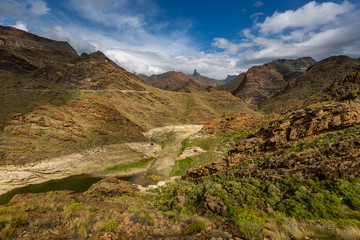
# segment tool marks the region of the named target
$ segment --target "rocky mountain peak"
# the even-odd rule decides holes
[[[69,43],[62,41],[58,41],[52,40],[32,34],[15,28],[14,27],[0,26],[0,46],[11,48],[23,48],[33,50],[49,50],[47,51],[56,50],[65,51],[73,55],[77,55],[76,51],[71,47]]]
[[[200,76],[200,75],[195,68],[194,71],[192,75],[193,76]]]

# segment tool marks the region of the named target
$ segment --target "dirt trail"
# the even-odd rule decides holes
[[[54,158],[48,159],[38,163],[21,166],[15,166],[9,165],[0,167],[0,195],[5,193],[13,189],[31,184],[36,184],[55,179],[59,179],[80,174],[95,174],[98,176],[114,175],[119,176],[127,176],[141,173],[142,172],[149,172],[159,174],[163,177],[167,177],[170,173],[171,167],[174,164],[183,139],[199,131],[203,125],[180,125],[178,126],[170,126],[153,129],[143,134],[150,139],[165,139],[163,147],[153,142],[134,142],[110,145]],[[148,157],[155,157],[155,160],[144,169],[134,169],[129,172],[122,172],[108,173],[103,170],[114,165],[136,162]]]

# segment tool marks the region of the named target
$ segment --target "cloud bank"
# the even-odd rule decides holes
[[[234,54],[233,49],[237,49],[237,53],[240,59],[236,66],[249,66],[266,62],[278,58],[295,58],[307,56],[312,56],[318,60],[333,55],[343,55],[358,56],[360,52],[360,11],[352,4],[346,1],[340,4],[330,2],[318,3],[313,1],[308,3],[296,10],[290,10],[283,12],[276,12],[271,16],[266,17],[264,21],[256,24],[251,28],[241,31],[244,38],[242,41],[248,41],[249,44],[231,42],[225,39],[214,39],[213,46],[223,50],[230,54]],[[226,43],[221,45],[219,42]]]
[[[266,16],[263,12],[256,12],[248,16],[253,23],[251,27],[242,30],[240,34],[234,33],[233,39],[227,39],[219,36],[212,39],[211,45],[204,47],[197,43],[196,34],[192,33],[192,22],[188,19],[171,22],[162,17],[163,11],[157,4],[156,0],[69,0],[53,2],[42,0],[0,0],[0,22],[7,23],[20,29],[29,31],[42,36],[63,41],[68,41],[79,53],[100,50],[120,65],[129,71],[148,75],[161,73],[172,70],[190,73],[196,68],[201,74],[223,80],[229,74],[237,74],[256,64],[261,64],[279,58],[295,58],[307,56],[311,56],[318,60],[333,55],[341,55],[360,56],[360,7],[345,1],[341,3],[327,2],[320,3],[313,1],[302,6],[297,9],[280,12],[276,11],[271,15]],[[258,8],[263,6],[263,1],[253,1],[253,7]]]

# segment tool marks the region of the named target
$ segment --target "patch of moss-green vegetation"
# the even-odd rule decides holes
[[[103,227],[103,230],[109,232],[116,232],[118,225],[118,223],[113,220],[109,220],[111,221],[106,222]]]
[[[287,152],[301,152],[305,150],[310,149],[317,148],[331,143],[348,140],[352,138],[360,135],[360,126],[355,126],[357,127],[352,127],[345,129],[341,131],[336,131],[338,132],[328,134],[322,137],[310,142],[306,142],[306,141],[302,142],[297,145],[291,147]]]
[[[195,163],[193,159],[188,157],[187,158],[175,161],[175,165],[174,165],[170,175],[173,176],[181,176],[185,175],[187,170],[194,167]]]
[[[202,222],[195,222],[197,223],[193,223],[188,226],[185,230],[184,235],[189,235],[203,231],[207,230],[206,229],[205,224]]]
[[[167,145],[172,144],[175,140],[176,133],[174,131],[170,131],[165,134],[151,138],[151,141],[161,146],[162,149],[164,149]]]
[[[359,226],[360,222],[360,178],[348,180],[331,180],[304,179],[300,176],[294,176],[266,182],[253,178],[244,178],[217,176],[208,177],[199,183],[180,181],[170,183],[159,189],[151,190],[155,193],[152,200],[161,211],[168,212],[198,214],[208,216],[220,216],[233,219],[241,234],[248,237],[261,237],[261,231],[269,221],[279,221],[286,225],[290,221],[302,221],[310,224],[319,223],[326,223],[341,228]],[[170,203],[179,195],[184,196],[186,200],[184,206],[180,207]]]
[[[141,168],[145,168],[149,163],[150,162],[155,159],[154,157],[150,157],[137,162],[123,164],[121,165],[117,165],[110,168],[107,168],[106,171],[110,172],[114,171],[125,172],[131,171],[132,169]]]
[[[180,149],[178,155],[179,156],[183,153],[186,148],[191,147],[190,141],[189,138],[185,138],[182,142],[181,144],[182,144]]]
[[[178,153],[178,156],[182,155],[187,148],[192,147],[198,147],[206,151],[205,152],[189,157],[182,159],[177,160],[174,165],[170,174],[172,176],[181,176],[185,175],[186,171],[191,168],[197,167],[211,162],[215,162],[220,160],[224,158],[231,147],[237,142],[247,137],[251,132],[249,131],[247,132],[242,132],[234,134],[229,134],[219,133],[215,135],[204,134],[200,134],[194,137],[184,139],[182,142],[182,145]]]

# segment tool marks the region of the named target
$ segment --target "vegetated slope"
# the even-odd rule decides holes
[[[306,72],[307,69],[316,63],[316,62],[313,58],[309,57],[302,57],[304,58],[299,58],[294,60],[292,59],[278,59],[271,62],[270,64],[274,66],[278,72],[282,75],[285,80],[288,81],[294,77],[295,76],[300,74],[301,73]]]
[[[145,83],[148,85],[165,90],[176,91],[194,92],[195,91],[207,91],[207,85],[205,84],[193,77],[185,74],[181,72],[177,72],[172,71],[164,73],[163,74],[153,75],[145,79]],[[194,86],[194,89],[191,88],[191,86]]]
[[[301,238],[316,239],[356,239],[360,237],[360,202],[358,196],[360,192],[359,186],[360,180],[360,65],[355,71],[339,79],[322,94],[310,98],[294,109],[250,133],[245,139],[241,140],[228,152],[228,156],[222,161],[208,164],[188,171],[182,181],[167,186],[161,191],[167,193],[157,199],[158,206],[164,211],[180,211],[175,207],[166,203],[175,202],[181,196],[185,203],[181,211],[191,211],[203,216],[213,215],[225,217],[234,221],[237,229],[232,233],[237,233],[246,239],[280,238],[285,239]],[[329,230],[327,223],[331,225]]]
[[[209,92],[216,91],[215,87],[211,86],[212,85],[207,86],[203,84],[198,82],[199,81],[194,81],[193,79],[189,79],[182,88],[177,91],[182,92],[186,92],[190,93],[193,92],[198,92],[202,91]]]
[[[1,50],[4,51],[4,50],[9,51],[14,55],[27,61],[31,64],[38,67],[42,67],[48,64],[52,64],[65,63],[77,56],[76,51],[66,42],[56,41],[44,38],[12,27],[8,27],[0,26],[0,42]]]
[[[226,83],[232,80],[238,76],[239,75],[227,75],[226,79],[221,80],[224,82],[222,83]]]
[[[255,66],[249,69],[245,75],[243,80],[239,86],[233,93],[236,96],[240,98],[248,104],[255,106],[259,106],[266,102],[270,98],[283,90],[287,86],[287,82],[286,82],[281,74],[270,64],[266,64],[261,66]]]
[[[359,59],[355,59],[345,56],[333,56],[318,62],[309,68],[306,72],[296,76],[288,81],[289,82],[285,89],[267,101],[261,108],[261,110],[268,113],[271,112],[280,112],[293,106],[303,100],[324,90],[334,83],[335,80],[345,74],[352,72],[360,63]]]
[[[23,55],[10,62],[20,66],[1,71],[3,91],[1,106],[2,130],[0,137],[0,155],[2,164],[23,164],[78,151],[102,145],[130,141],[145,140],[141,132],[150,128],[168,125],[188,123],[200,124],[238,108],[250,114],[254,112],[249,110],[242,101],[228,93],[218,92],[179,93],[166,91],[150,87],[144,84],[142,79],[134,74],[130,73],[118,66],[100,52],[78,56],[74,53],[73,57],[57,62],[56,58],[51,57],[52,51],[46,50],[49,55],[46,59],[51,59],[43,66],[30,64]],[[5,45],[1,49],[17,57],[24,49]],[[31,46],[41,45],[41,40],[39,44],[35,36]],[[41,62],[34,57],[31,62]],[[19,37],[27,33],[20,31]],[[31,47],[32,51],[37,51],[36,47]]]
[[[359,79],[360,74],[359,69],[339,79],[326,91],[326,95],[321,94],[317,97],[313,97],[305,101],[302,106],[287,112],[250,135],[245,139],[241,141],[229,152],[230,156],[214,170],[210,164],[202,169],[189,171],[185,179],[196,179],[197,172],[201,175],[211,174],[220,170],[224,170],[240,164],[239,168],[231,172],[239,176],[255,176],[260,178],[267,179],[290,176],[294,174],[300,174],[306,178],[332,179],[360,177],[360,170],[358,136],[360,126]]]
[[[0,82],[1,86],[0,93],[0,130],[2,124],[8,119],[11,113],[16,112],[24,112],[31,111],[34,107],[49,103],[54,104],[61,104],[67,99],[71,99],[73,92],[64,91],[64,87],[59,84],[55,84],[52,80],[34,77],[35,72],[41,72],[43,68],[48,68],[47,75],[56,76],[58,69],[64,69],[68,63],[78,57],[74,49],[68,43],[55,41],[47,39],[10,27],[4,27],[0,26]],[[45,88],[50,88],[51,85],[51,91],[41,91]]]
[[[260,107],[268,101],[272,97],[286,89],[289,81],[296,76],[304,72],[316,62],[310,57],[306,57],[293,60],[281,59],[275,60],[269,63],[259,66],[255,66],[251,68],[245,73],[239,75],[230,81],[217,87],[217,90],[227,91],[242,99],[247,103],[256,107]]]
[[[217,90],[222,91],[226,91],[232,93],[234,95],[235,95],[239,87],[243,81],[245,77],[245,73],[242,73],[240,74],[228,82],[216,87]]]
[[[192,75],[191,76],[197,79],[201,82],[205,84],[205,85],[209,85],[216,86],[220,85],[224,83],[223,81],[212,78],[211,78],[204,76],[203,77],[200,73],[199,74],[195,68],[194,71]]]
[[[130,239],[139,237],[181,239],[237,238],[246,239],[358,239],[360,235],[360,202],[358,197],[360,193],[360,138],[360,68],[339,79],[323,93],[303,102],[303,105],[252,131],[247,131],[248,116],[240,114],[225,121],[235,121],[240,125],[244,124],[246,137],[241,139],[229,152],[228,156],[221,162],[209,164],[188,171],[183,180],[171,181],[163,187],[145,192],[139,192],[134,186],[113,178],[108,178],[94,185],[85,193],[58,192],[21,195],[15,196],[7,206],[1,207],[0,216],[4,219],[0,229],[2,238],[16,238],[33,236],[72,238],[126,238]],[[233,125],[221,124],[226,128]]]

